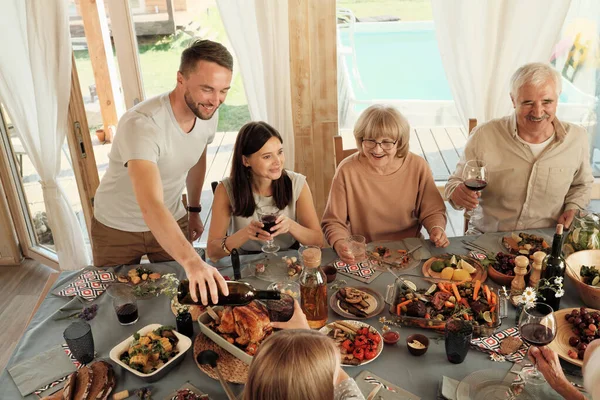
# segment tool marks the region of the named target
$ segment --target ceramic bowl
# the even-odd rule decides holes
[[[573,253],[566,258],[567,267],[566,274],[575,286],[583,303],[590,308],[600,309],[600,286],[594,286],[588,285],[582,282],[580,276],[580,271],[583,264],[589,267],[594,266],[598,269],[600,269],[600,250],[585,250]]]
[[[420,356],[426,353],[428,349],[429,345],[429,339],[425,336],[421,334],[412,334],[406,338],[406,342],[408,350],[413,356]],[[414,348],[408,344],[415,340],[423,344],[426,348]]]

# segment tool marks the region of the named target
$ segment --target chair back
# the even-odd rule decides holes
[[[359,150],[355,148],[349,149],[343,149],[343,140],[341,135],[337,135],[333,137],[334,143],[334,152],[336,167],[340,164],[342,160],[358,151]]]

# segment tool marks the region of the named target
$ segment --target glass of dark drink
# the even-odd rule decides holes
[[[465,165],[463,172],[463,181],[466,187],[470,190],[475,192],[479,192],[483,190],[487,185],[488,181],[488,177],[486,165],[485,161],[479,160],[469,160]],[[472,220],[475,209],[465,213]],[[476,209],[480,207],[479,204]]]
[[[537,302],[530,306],[524,307],[519,319],[519,330],[522,340],[532,346],[545,346],[551,343],[555,339],[557,328],[557,324],[552,307],[544,303]],[[520,374],[525,383],[534,384],[534,385],[546,383],[544,376],[538,371],[536,363],[533,368],[523,369]]]
[[[135,297],[131,289],[128,285],[120,284],[110,285],[108,292],[113,299],[113,304],[116,314],[118,320],[121,325],[133,325],[139,318],[137,302]]]
[[[263,230],[271,234],[271,229],[276,225],[276,221],[280,214],[280,210],[275,206],[262,206],[257,209],[257,215],[260,221],[263,225]],[[280,246],[276,245],[273,239],[269,239],[264,246],[262,246],[261,250],[266,253],[275,253],[280,250]]]
[[[472,338],[473,330],[473,326],[470,322],[462,320],[454,320],[454,319],[447,322],[445,326],[445,347],[447,358],[451,363],[458,364],[463,362],[468,352]]]
[[[77,360],[83,364],[86,364],[90,362],[94,359],[94,341],[90,325],[84,321],[77,321],[70,324],[64,331],[63,336],[72,354]]]

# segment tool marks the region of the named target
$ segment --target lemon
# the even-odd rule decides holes
[[[449,280],[453,278],[453,275],[455,271],[454,268],[450,267],[447,267],[442,270],[440,275],[442,279],[444,279]]]
[[[457,261],[455,256],[453,254],[450,260],[450,264],[453,266],[457,265]]]
[[[429,289],[425,292],[425,295],[430,295],[434,293],[437,288],[437,286],[436,284],[432,284]]]
[[[451,279],[456,281],[471,280],[471,276],[466,270],[462,269],[458,269],[454,271],[452,276]]]
[[[573,242],[578,243],[579,239],[579,235],[581,230],[581,228],[577,228],[573,231],[572,240],[573,238]]]
[[[466,271],[470,274],[474,273],[476,272],[476,268],[474,267],[466,261],[461,259],[459,262],[458,267],[465,270]]]
[[[415,291],[417,290],[417,286],[412,282],[407,280],[404,280],[404,284],[410,289],[413,291]]]
[[[483,318],[486,322],[491,323],[493,322],[491,315],[492,314],[488,311],[485,311],[483,314]]]

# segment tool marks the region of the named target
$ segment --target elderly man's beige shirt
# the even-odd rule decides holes
[[[466,160],[479,159],[487,163],[488,185],[481,193],[480,208],[476,209],[473,221],[473,227],[482,232],[507,231],[554,226],[562,213],[566,210],[588,207],[593,179],[589,158],[589,147],[587,133],[582,127],[554,119],[555,135],[554,139],[536,159],[528,145],[518,140],[516,118],[514,114],[490,121],[477,127],[469,138],[462,156],[455,170],[445,187],[445,196],[449,199],[456,187],[463,182],[462,175]],[[461,209],[451,201],[451,205],[456,209]]]

